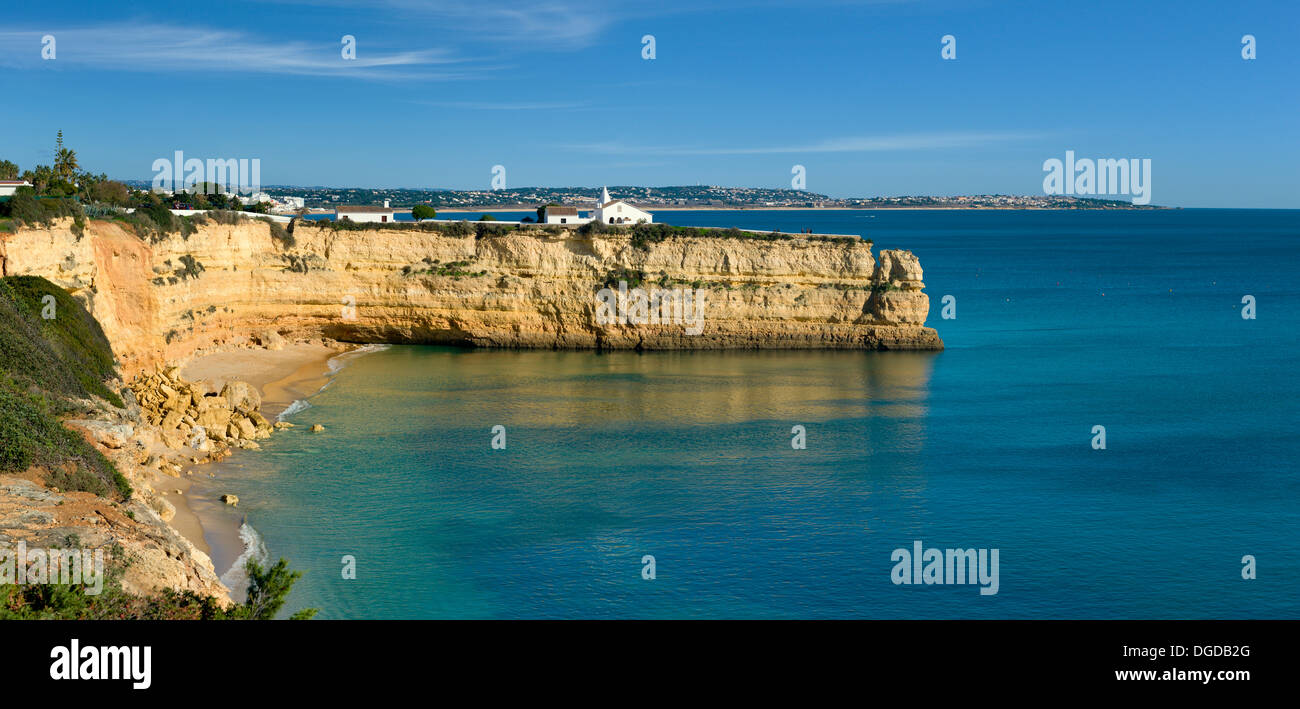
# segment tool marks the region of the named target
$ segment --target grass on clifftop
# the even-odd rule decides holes
[[[47,470],[47,482],[64,490],[87,491],[107,498],[128,499],[132,488],[117,468],[77,433],[63,426],[59,417],[75,409],[69,399],[98,396],[121,408],[121,398],[106,387],[103,381],[116,376],[111,349],[98,323],[66,291],[40,277],[11,277],[0,279],[0,472],[20,472],[37,465]],[[54,316],[47,320],[42,313]]]

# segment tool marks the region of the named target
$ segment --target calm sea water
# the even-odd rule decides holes
[[[948,344],[943,353],[625,353],[487,352],[400,346],[355,359],[292,421],[327,427],[320,436],[299,427],[272,439],[221,480],[271,551],[306,572],[288,607],[316,606],[328,618],[1209,618],[1300,617],[1300,388],[1295,373],[1300,303],[1300,211],[1189,210],[1136,212],[668,212],[657,216],[671,223],[863,234],[882,248],[909,248],[921,258],[932,306],[930,321]],[[919,540],[928,547],[999,548],[999,593],[985,597],[973,586],[904,586],[891,583],[891,552]],[[807,450],[791,449],[791,427],[807,428]],[[956,297],[956,320],[940,319],[943,295]],[[490,448],[494,425],[507,428],[507,449]],[[1244,555],[1256,557],[1258,579],[1242,580]],[[1241,318],[1244,295],[1257,299],[1257,319]],[[342,579],[343,556],[356,558],[356,580]],[[656,579],[642,579],[644,555],[656,557]],[[1091,447],[1096,425],[1106,428],[1106,450]]]

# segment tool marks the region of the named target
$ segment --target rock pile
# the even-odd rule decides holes
[[[130,386],[140,405],[142,415],[148,423],[159,427],[164,444],[173,449],[189,446],[200,451],[211,451],[213,442],[240,447],[257,447],[253,441],[268,438],[275,427],[259,412],[261,401],[258,390],[246,382],[234,381],[226,383],[220,391],[211,391],[205,382],[187,382],[180,377],[178,367],[168,367],[140,375]]]

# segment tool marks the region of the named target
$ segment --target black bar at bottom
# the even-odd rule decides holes
[[[487,694],[531,687],[540,697],[551,690],[576,691],[594,680],[626,682],[629,691],[647,690],[650,696],[685,682],[722,686],[738,682],[751,691],[770,685],[866,688],[877,683],[912,687],[920,696],[975,691],[974,698],[1000,688],[1002,697],[1028,695],[1045,683],[1068,695],[1072,688],[1110,688],[1121,694],[1128,691],[1230,689],[1236,692],[1289,685],[1297,675],[1294,639],[1300,626],[1296,621],[874,621],[852,622],[504,621],[108,622],[7,622],[0,624],[0,666],[6,700],[28,692],[45,697],[74,693],[187,696],[243,687],[254,697],[292,696],[313,684],[322,689],[382,687],[384,697],[405,688],[426,691],[432,682],[445,687],[472,683]],[[124,653],[98,648],[138,647],[129,679],[87,679],[83,670],[88,657],[107,675]],[[74,640],[81,660],[76,671],[58,661],[60,647],[70,656]],[[482,684],[485,671],[500,681]]]

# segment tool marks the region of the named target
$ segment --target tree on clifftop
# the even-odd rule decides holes
[[[79,168],[75,152],[64,146],[62,130],[59,130],[57,134],[54,170],[58,178],[68,182],[72,181]]]
[[[19,173],[19,167],[13,162],[6,160],[0,160],[0,180],[14,180],[18,179]]]
[[[415,220],[418,221],[425,219],[432,219],[436,217],[437,212],[433,207],[423,204],[417,204],[412,210],[412,215]]]

